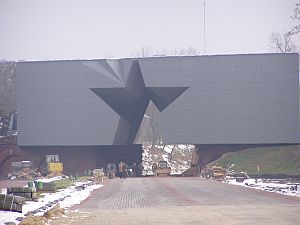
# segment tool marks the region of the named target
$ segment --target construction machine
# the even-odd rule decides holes
[[[158,165],[156,169],[156,175],[159,176],[169,176],[171,172],[171,167],[169,167],[167,161],[159,161]]]
[[[46,155],[45,160],[41,168],[41,170],[42,174],[46,175],[53,174],[62,173],[63,171],[63,164],[60,160],[59,155]]]
[[[224,180],[226,176],[226,169],[224,169],[221,165],[217,164],[213,166],[212,165],[211,170],[213,179],[220,180]]]

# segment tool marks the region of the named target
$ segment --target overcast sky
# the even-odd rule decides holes
[[[59,59],[87,59],[111,57],[130,57],[140,48],[146,46],[156,51],[193,47],[203,53],[204,49],[203,38],[203,0],[70,0],[0,0],[0,59],[11,60],[36,60]],[[297,0],[206,0],[206,54],[225,54],[270,52],[269,39],[271,32],[281,32],[288,31],[293,24],[291,17]],[[300,48],[300,35],[296,35],[295,42]]]

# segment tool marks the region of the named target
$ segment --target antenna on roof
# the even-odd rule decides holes
[[[206,9],[205,0],[204,1],[203,5],[204,15],[203,13],[204,17],[204,21],[203,19],[204,23],[204,34],[203,32],[204,38],[203,37],[204,46],[204,52],[203,52],[205,56],[206,52]]]

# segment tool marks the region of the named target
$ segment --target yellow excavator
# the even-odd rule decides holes
[[[43,175],[47,175],[55,173],[62,173],[63,171],[63,164],[60,160],[59,155],[46,155],[44,162],[41,167],[40,169]]]
[[[171,172],[171,167],[168,166],[167,161],[159,161],[158,165],[156,169],[156,175],[159,176],[170,176]]]

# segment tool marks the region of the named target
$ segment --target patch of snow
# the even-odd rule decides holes
[[[167,153],[171,153],[173,148],[173,145],[166,145],[164,149],[165,152]]]
[[[28,201],[24,204],[22,209],[22,213],[13,212],[5,211],[0,211],[0,225],[6,222],[13,222],[17,224],[20,222],[15,220],[18,217],[24,217],[27,212],[35,210],[46,205],[47,204],[56,200],[63,199],[63,200],[58,202],[62,208],[69,208],[74,205],[78,204],[90,196],[92,191],[96,189],[100,188],[104,185],[94,184],[90,182],[75,182],[75,185],[65,189],[60,190],[54,193],[42,193],[43,197],[39,198],[38,202]],[[45,211],[49,210],[51,207],[48,208],[39,212],[34,215],[43,215]],[[44,182],[49,182],[49,180],[53,181],[52,177],[51,179],[39,179]],[[78,190],[78,187],[83,185],[86,187],[82,190]],[[53,203],[52,207],[56,205]]]
[[[163,160],[168,162],[169,165],[169,159],[168,155],[164,154],[162,156]]]
[[[152,168],[153,163],[157,163],[162,160],[167,161],[168,164],[171,168],[171,174],[180,174],[185,171],[190,167],[191,156],[191,152],[194,150],[195,146],[193,145],[185,145],[181,144],[177,145],[174,149],[174,145],[157,145],[153,148],[152,144],[150,143],[145,144],[144,142],[143,147],[143,160],[142,160],[144,168],[143,174],[146,175],[153,175]],[[174,150],[173,152],[171,151]]]
[[[69,197],[68,197],[63,201],[60,203],[61,207],[65,208],[69,208],[74,205],[79,204],[84,200],[89,197],[92,191],[99,188],[103,187],[103,185],[97,184],[92,184],[94,185],[87,186],[85,189],[78,192],[68,193]],[[86,183],[81,182],[80,186]]]
[[[48,183],[54,181],[61,180],[69,177],[55,176],[57,177],[48,178],[44,178],[38,179],[35,181],[40,181],[46,183]]]
[[[242,182],[237,182],[236,179],[231,178],[231,179],[226,180],[226,184],[227,183],[234,185],[238,185],[250,188],[272,192],[286,195],[298,197],[300,198],[300,183],[286,183],[282,184],[274,182],[264,182],[260,179],[247,179]]]

